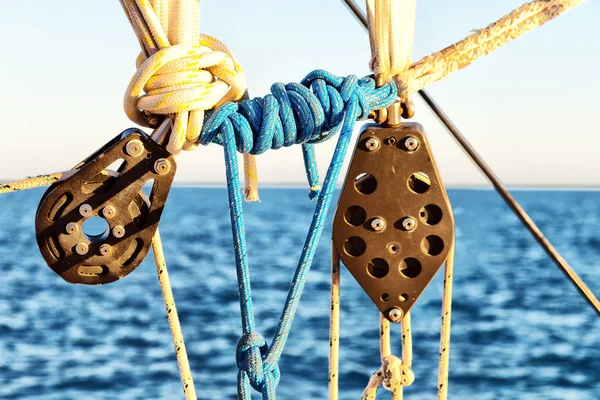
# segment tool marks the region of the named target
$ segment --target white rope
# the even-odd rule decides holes
[[[392,393],[392,400],[402,400],[403,396],[403,387],[411,385],[414,381],[415,377],[412,371],[412,344],[411,321],[410,313],[406,314],[401,323],[402,335],[402,359],[392,354],[391,350],[390,333],[390,323],[380,312],[380,353],[382,366],[372,375],[361,397],[361,400],[372,400],[376,399],[377,390],[381,386]]]
[[[329,367],[329,400],[338,400],[339,367],[339,342],[340,320],[340,262],[338,253],[332,240],[331,281],[330,321],[330,344]]]
[[[448,396],[449,357],[450,345],[451,316],[452,302],[452,292],[454,261],[454,255],[455,247],[452,243],[445,265],[444,276],[444,286],[442,308],[442,317],[440,341],[440,358],[438,374],[438,400],[446,400]]]
[[[380,80],[380,84],[386,81],[390,78],[398,75],[405,71],[411,64],[411,55],[413,44],[416,7],[416,0],[367,0],[367,11],[368,25],[372,56],[371,63],[371,69]]]
[[[179,369],[183,388],[186,400],[196,400],[197,398],[186,349],[176,306],[173,294],[161,240],[157,229],[152,241],[152,245],[157,272],[158,277],[162,293],[177,359]]]

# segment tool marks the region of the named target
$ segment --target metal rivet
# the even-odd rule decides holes
[[[69,234],[74,234],[78,232],[79,231],[79,227],[77,223],[71,222],[72,223],[68,223],[66,227],[66,232]]]
[[[125,236],[125,228],[122,226],[115,226],[112,230],[112,232],[113,236],[117,238],[121,238]]]
[[[79,255],[85,255],[88,253],[89,249],[88,245],[85,243],[80,243],[76,245],[75,250]]]
[[[80,206],[79,211],[81,215],[81,216],[86,217],[90,215],[92,213],[93,209],[89,204],[84,204]]]
[[[168,173],[171,169],[171,164],[168,159],[161,158],[156,161],[154,165],[154,169],[156,173],[160,175],[164,175]]]
[[[380,146],[380,141],[375,137],[370,137],[370,138],[366,140],[365,145],[366,149],[370,151],[376,151]]]
[[[105,218],[109,218],[109,219],[115,216],[116,214],[116,209],[112,206],[107,206],[103,209],[102,213]]]
[[[397,308],[394,308],[390,310],[388,314],[389,318],[392,322],[398,322],[403,318],[403,314],[402,310]]]
[[[405,146],[407,150],[412,151],[416,150],[419,146],[419,142],[417,138],[410,136],[412,137],[409,137],[405,140],[404,145]]]
[[[402,222],[402,227],[407,231],[411,231],[415,229],[416,225],[416,221],[411,217],[406,217]]]
[[[137,139],[133,139],[126,144],[126,149],[125,147],[126,153],[130,156],[135,157],[139,156],[143,153],[144,149],[144,145],[141,141]]]
[[[385,225],[386,225],[384,220],[380,218],[376,218],[372,220],[371,225],[372,229],[377,232],[378,232],[382,231],[385,227]]]
[[[103,244],[100,248],[100,254],[104,256],[110,255],[112,251],[112,247],[111,246],[107,244]]]

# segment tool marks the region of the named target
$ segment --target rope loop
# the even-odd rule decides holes
[[[264,337],[259,333],[253,331],[242,336],[238,342],[236,349],[236,362],[241,374],[239,374],[240,378],[248,381],[253,388],[259,392],[267,392],[274,393],[280,379],[280,372],[277,364],[266,370],[264,362],[268,353],[269,348]]]

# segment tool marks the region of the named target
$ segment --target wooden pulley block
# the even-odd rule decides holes
[[[176,164],[172,155],[140,130],[129,128],[74,168],[76,172],[66,179],[51,186],[41,199],[36,216],[36,232],[37,242],[42,255],[50,268],[68,282],[91,285],[106,284],[122,278],[138,267],[149,251],[175,174]],[[143,191],[143,186],[153,180],[151,192],[147,196]],[[95,226],[91,231],[87,228],[93,221]]]
[[[333,242],[341,260],[383,314],[392,322],[399,322],[411,308],[444,263],[454,240],[454,221],[448,197],[439,175],[430,147],[421,125],[414,123],[405,123],[400,126],[391,128],[368,124],[359,137],[338,204],[333,226]]]

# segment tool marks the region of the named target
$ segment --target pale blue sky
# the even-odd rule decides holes
[[[591,0],[428,89],[506,183],[514,184],[539,184],[600,185],[600,135],[598,106],[600,91],[600,2]],[[68,169],[130,125],[122,109],[122,95],[134,71],[134,60],[140,48],[117,0],[87,1],[63,0],[2,1],[0,28],[2,37],[0,114],[1,118],[0,177],[11,178]],[[220,39],[232,49],[245,70],[251,95],[264,95],[273,81],[298,81],[312,69],[323,68],[337,74],[368,75],[369,48],[367,35],[339,0],[265,1],[203,0],[201,16],[201,30]],[[453,43],[519,6],[524,0],[483,1],[479,0],[418,0],[414,60]],[[485,182],[419,100],[416,118],[427,130],[443,176],[449,185],[478,184]],[[225,182],[221,148],[215,145],[178,156],[178,182]],[[262,183],[304,183],[300,147],[268,152],[259,158],[259,172]],[[321,169],[325,170],[334,141],[317,147]]]

